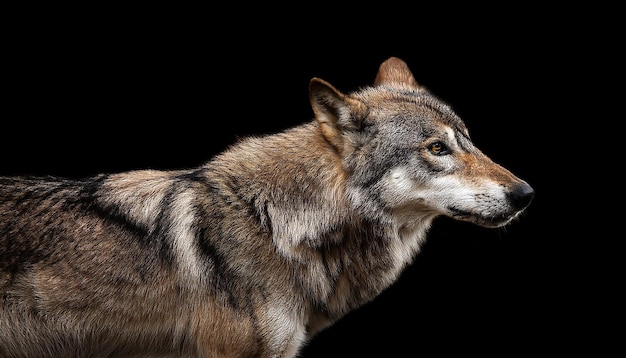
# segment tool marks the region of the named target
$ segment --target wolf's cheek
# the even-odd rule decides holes
[[[426,184],[422,183],[421,180],[412,176],[403,168],[395,168],[388,172],[386,176],[381,179],[380,186],[380,196],[386,207],[394,210],[409,211],[413,211],[417,213],[440,214],[445,214],[444,207],[440,207],[436,205],[437,201],[432,199]]]

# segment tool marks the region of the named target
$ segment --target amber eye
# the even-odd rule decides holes
[[[431,153],[437,155],[444,155],[449,153],[449,150],[447,146],[441,142],[432,142],[434,143],[430,144],[428,148]]]

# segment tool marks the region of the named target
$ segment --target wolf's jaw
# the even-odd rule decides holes
[[[505,226],[517,217],[518,217],[522,210],[517,211],[511,214],[504,214],[496,216],[484,216],[477,213],[473,213],[468,211],[453,207],[447,207],[448,212],[446,215],[456,220],[468,222],[487,228],[497,228]]]

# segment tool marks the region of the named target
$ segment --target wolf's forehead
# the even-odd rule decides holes
[[[407,113],[423,113],[428,112],[435,119],[453,128],[465,126],[462,121],[448,104],[425,90],[421,89],[413,89],[390,87],[378,87],[374,89],[367,89],[358,95],[365,103],[371,107],[376,107],[382,111],[399,111]]]
[[[423,90],[405,90],[394,88],[383,91],[379,90],[365,93],[364,102],[373,109],[379,119],[385,120],[398,121],[405,125],[411,126],[417,126],[423,131],[425,135],[435,135],[440,132],[445,127],[459,133],[454,136],[468,137],[468,132],[463,121],[448,104],[440,100],[428,92]]]

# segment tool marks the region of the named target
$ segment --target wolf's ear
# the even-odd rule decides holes
[[[401,85],[408,86],[419,89],[425,89],[417,83],[412,73],[405,62],[399,58],[395,57],[390,57],[381,64],[373,85]]]
[[[342,153],[345,148],[345,135],[356,132],[363,126],[363,122],[366,118],[369,111],[366,105],[357,99],[346,95],[341,92],[324,80],[318,78],[314,78],[310,80],[309,91],[309,97],[315,117],[319,124],[322,132],[326,139]]]

